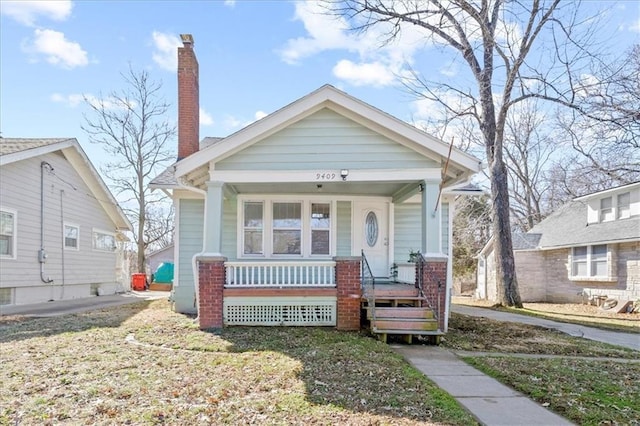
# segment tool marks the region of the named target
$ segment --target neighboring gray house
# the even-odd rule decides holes
[[[118,246],[127,238],[120,232],[131,230],[131,225],[75,138],[45,139],[0,138],[0,305],[23,304],[86,297],[97,294],[112,294],[129,286],[129,275]]]
[[[174,245],[172,244],[161,249],[155,251],[151,253],[146,256],[147,270],[147,275],[153,274],[162,263],[174,263]]]
[[[517,276],[522,300],[532,302],[575,302],[598,296],[628,300],[640,299],[640,181],[576,198],[560,208],[525,234],[514,234],[513,242]],[[496,301],[495,258],[491,239],[481,252],[478,261],[478,271],[476,297]]]

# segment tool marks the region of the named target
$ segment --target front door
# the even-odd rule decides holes
[[[354,204],[354,255],[359,255],[363,250],[373,275],[377,277],[389,277],[389,252],[388,219],[389,203],[385,201],[356,201]]]

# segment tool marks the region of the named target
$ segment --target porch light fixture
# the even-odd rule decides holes
[[[347,181],[346,180],[349,173],[349,170],[347,169],[342,169],[340,173],[341,176],[343,181]]]

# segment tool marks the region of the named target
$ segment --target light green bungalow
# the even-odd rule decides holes
[[[169,192],[176,206],[175,274],[172,298],[176,312],[198,313],[201,328],[235,325],[322,325],[348,329],[360,328],[362,311],[376,321],[375,306],[397,308],[414,299],[425,299],[415,306],[425,306],[431,290],[424,288],[424,294],[415,294],[418,281],[429,281],[432,274],[440,319],[435,329],[427,332],[419,325],[411,334],[445,333],[451,283],[451,224],[455,196],[466,194],[462,188],[480,168],[479,160],[331,86],[326,85],[225,138],[204,138],[199,144],[198,71],[191,35],[182,35],[184,47],[179,47],[179,161],[154,180],[151,186]],[[415,293],[377,304],[371,300],[373,280],[379,291],[394,282],[409,282],[403,286]],[[397,330],[399,325],[382,322],[383,311],[378,309],[378,330]],[[419,264],[409,262],[410,252],[421,252]]]

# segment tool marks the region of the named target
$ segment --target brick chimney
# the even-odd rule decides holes
[[[199,150],[199,69],[197,60],[193,49],[194,43],[193,38],[191,34],[180,34],[183,46],[178,48],[178,68],[177,72],[178,78],[178,160],[186,157]]]

